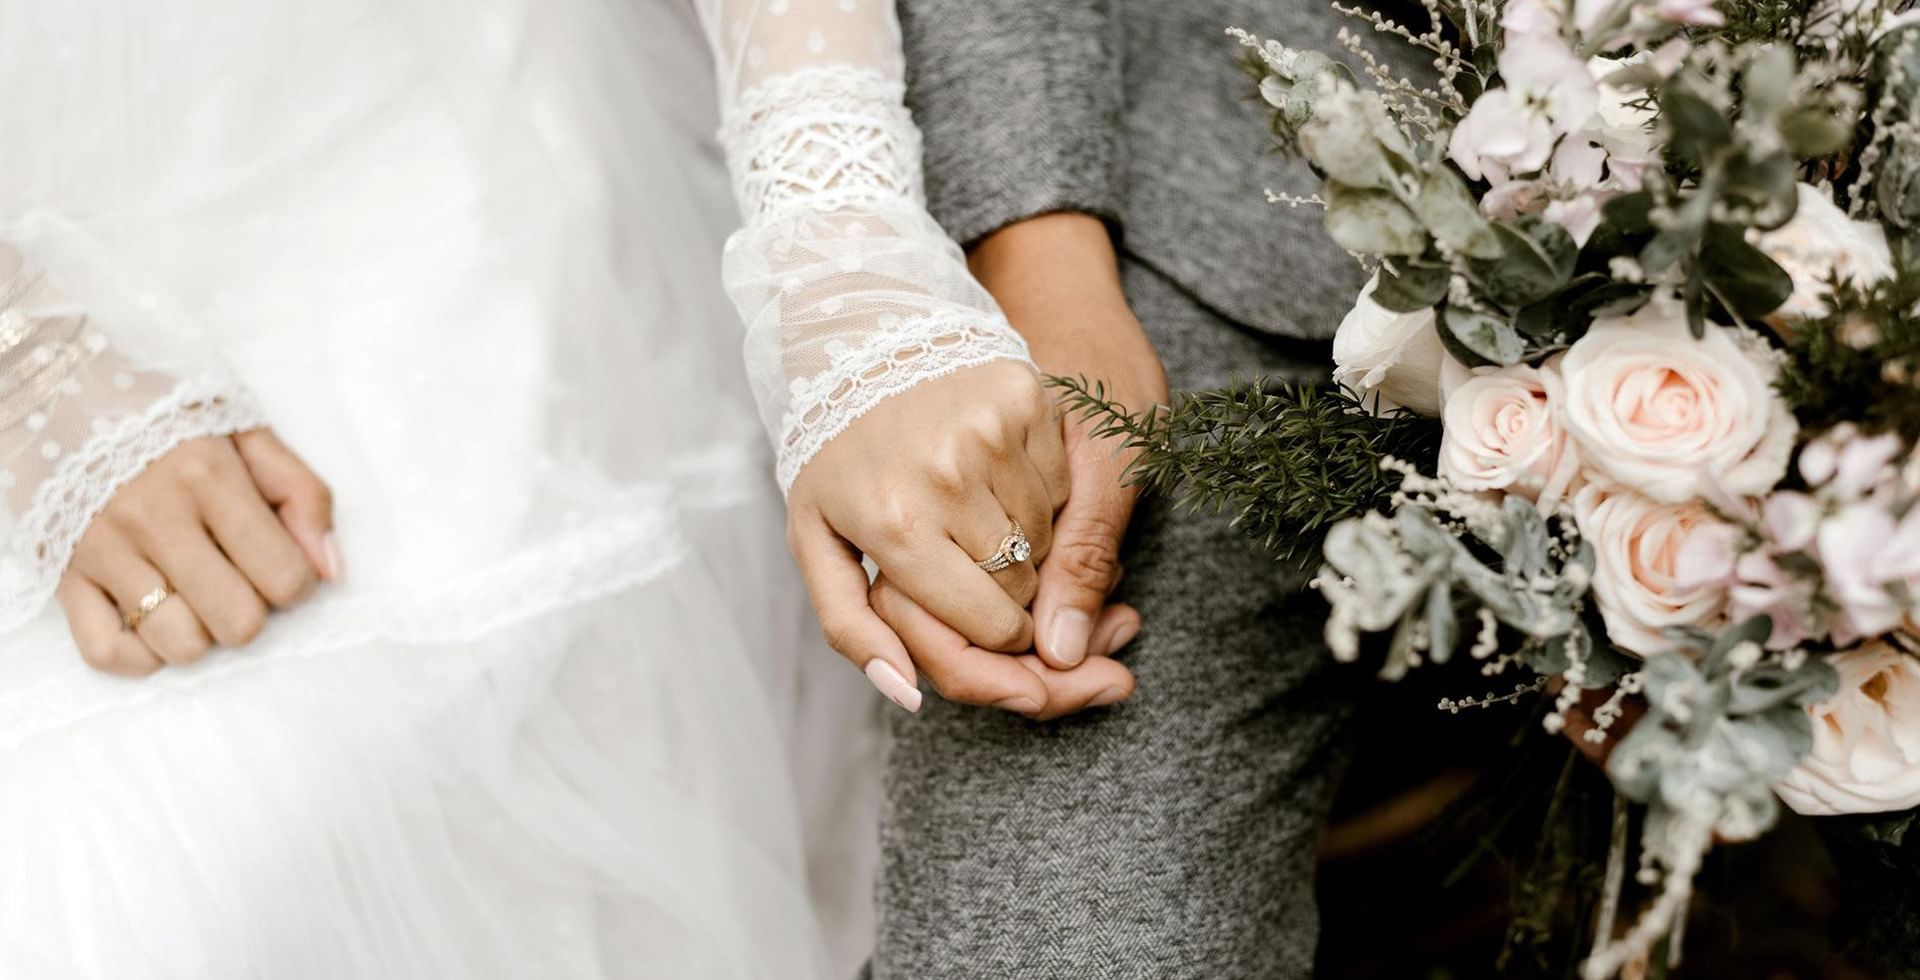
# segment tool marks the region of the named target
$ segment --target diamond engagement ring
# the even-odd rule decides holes
[[[128,631],[137,631],[141,624],[173,594],[165,584],[157,587],[142,597],[133,611],[125,614],[123,621]]]
[[[976,563],[981,568],[989,573],[1001,571],[1028,560],[1031,556],[1031,546],[1021,525],[1017,520],[1013,520],[1011,533],[1006,536],[992,555]]]

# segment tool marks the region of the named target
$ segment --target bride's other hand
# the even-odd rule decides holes
[[[1067,495],[1067,480],[1060,419],[1033,369],[1024,363],[998,360],[926,382],[882,401],[824,447],[800,472],[789,493],[789,539],[830,645],[867,674],[889,696],[911,710],[919,705],[913,665],[900,637],[875,613],[860,556],[869,556],[897,589],[975,648],[1003,653],[1025,653],[1033,644],[1033,621],[1027,610],[1037,588],[1034,568],[1051,546],[1053,515]],[[1031,545],[1030,558],[992,574],[977,566],[999,548],[1017,519]]]
[[[319,579],[338,580],[345,574],[332,531],[332,506],[329,488],[267,429],[226,437],[200,438],[177,446],[116,492],[82,537],[57,592],[73,637],[86,663],[105,672],[135,676],[196,661],[214,645],[241,646],[253,640],[265,623],[270,608],[285,608],[304,600]],[[170,592],[130,631],[128,617],[158,588]]]

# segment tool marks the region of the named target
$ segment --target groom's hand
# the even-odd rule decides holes
[[[1164,367],[1127,302],[1120,281],[1118,262],[1106,225],[1086,214],[1060,212],[1020,221],[984,238],[970,254],[971,268],[1027,340],[1037,365],[1047,374],[1104,382],[1110,398],[1136,412],[1169,400]],[[1107,607],[1107,598],[1121,576],[1120,549],[1138,492],[1123,480],[1130,459],[1116,439],[1094,440],[1091,425],[1076,416],[1064,419],[1070,496],[1055,520],[1052,550],[1038,568],[1038,589],[1033,608],[1037,652],[1048,666],[1065,671],[1081,665],[1088,656],[1107,656],[1131,641],[1141,628],[1138,613],[1125,606]]]

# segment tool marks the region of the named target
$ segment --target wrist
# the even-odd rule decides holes
[[[980,282],[992,293],[1015,328],[1025,338],[1042,373],[1069,376],[1085,375],[1102,382],[1137,408],[1167,399],[1167,386],[1160,360],[1128,303],[1120,279],[1118,260],[1106,225],[1097,218],[1073,211],[1041,215],[1014,223],[980,240],[969,255],[969,265]]]

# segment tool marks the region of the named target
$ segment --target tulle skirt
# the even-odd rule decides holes
[[[27,149],[0,156],[0,214],[122,349],[174,361],[216,357],[257,394],[279,435],[332,485],[351,577],[274,620],[254,645],[132,682],[85,669],[56,610],[0,638],[0,976],[41,978],[812,977],[847,973],[862,954],[878,704],[817,643],[783,547],[779,500],[739,366],[739,330],[715,284],[727,209],[696,28],[674,0],[336,0],[156,0],[147,4],[32,0],[0,13],[0,125]]]

